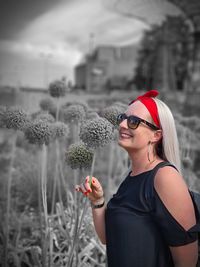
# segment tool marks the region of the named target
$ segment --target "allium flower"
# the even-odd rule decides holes
[[[74,101],[72,102],[68,102],[63,105],[63,108],[67,108],[72,105],[74,105],[78,106],[79,105],[84,108],[85,112],[87,112],[89,108],[87,103],[80,101]]]
[[[40,102],[40,104],[39,104],[41,109],[45,111],[49,111],[56,110],[56,107],[52,99],[50,98],[44,98],[46,99],[42,99]]]
[[[50,124],[45,121],[40,120],[36,120],[28,125],[29,126],[25,128],[24,132],[25,136],[31,144],[37,144],[41,145],[44,144],[48,145],[52,139],[55,135],[55,134]]]
[[[69,133],[69,129],[68,125],[64,124],[66,123],[60,122],[56,122],[52,124],[51,127],[52,127],[55,134],[55,138],[61,138],[67,136]]]
[[[103,118],[99,118],[88,121],[90,120],[85,121],[80,130],[80,137],[83,142],[90,148],[96,148],[101,147],[106,145],[113,140],[114,134],[113,127],[112,125],[107,119]]]
[[[9,109],[8,107],[4,113],[4,119],[5,127],[9,128],[7,129],[23,130],[23,129],[29,121],[28,116],[22,109],[15,107],[10,107]]]
[[[67,91],[67,87],[64,81],[57,80],[55,81],[51,83],[50,82],[49,88],[49,92],[52,97],[60,97],[65,96],[65,95]]]
[[[80,122],[84,120],[86,116],[86,113],[83,107],[79,105],[70,105],[70,106],[66,108],[62,108],[61,112],[62,114],[63,121],[66,123],[73,122],[78,123],[76,122]]]
[[[51,114],[45,113],[39,113],[36,118],[36,120],[40,120],[44,121],[48,123],[52,123],[56,120],[55,119]]]
[[[101,111],[101,116],[105,118],[116,127],[117,127],[117,117],[119,114],[124,112],[124,108],[122,106],[118,105],[113,105],[109,107],[108,107]]]
[[[97,112],[95,111],[88,111],[86,117],[87,120],[95,119],[99,118],[99,116]]]
[[[69,166],[73,169],[83,168],[86,169],[90,168],[92,164],[93,157],[93,153],[89,150],[88,150],[84,144],[80,143],[76,144],[71,144],[66,152],[66,161]]]
[[[127,108],[127,104],[120,102],[116,102],[112,105],[114,106],[118,106],[121,110],[121,112],[125,112]]]

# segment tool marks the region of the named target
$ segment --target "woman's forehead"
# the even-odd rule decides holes
[[[135,102],[131,104],[128,108],[126,112],[127,115],[134,115],[142,118],[146,118],[151,117],[149,112],[147,108],[146,108],[144,104],[139,101],[135,101]]]

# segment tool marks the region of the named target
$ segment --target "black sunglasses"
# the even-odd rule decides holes
[[[158,130],[160,129],[156,126],[143,119],[140,118],[133,115],[128,116],[124,113],[117,115],[117,123],[118,125],[123,121],[127,119],[127,124],[130,129],[136,129],[139,125],[141,122],[145,124],[149,127],[154,130]]]

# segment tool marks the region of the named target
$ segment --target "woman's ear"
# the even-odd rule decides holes
[[[152,142],[155,142],[156,143],[162,139],[162,130],[157,130],[154,132],[154,136]]]

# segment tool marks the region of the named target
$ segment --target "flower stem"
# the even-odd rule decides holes
[[[6,267],[7,267],[8,254],[9,236],[9,220],[10,216],[11,198],[11,192],[12,178],[12,174],[14,162],[16,147],[16,145],[17,133],[14,133],[12,140],[11,156],[10,163],[9,172],[7,184],[7,203],[6,210],[5,227],[5,242],[4,255],[4,259],[3,266]]]
[[[59,154],[59,146],[57,138],[55,141],[55,145],[54,143],[55,147],[56,154],[55,157],[56,155],[55,164],[55,170],[53,180],[53,189],[51,210],[51,214],[53,214],[54,210],[56,195],[56,191],[58,184],[57,186],[58,180],[58,166],[59,162],[58,164],[59,158],[58,160]]]
[[[48,228],[48,221],[47,202],[47,147],[44,143],[42,147],[41,160],[41,180],[42,198],[42,202],[44,214],[44,218],[45,234],[43,241],[42,262],[42,266],[46,267],[47,248],[47,244]]]
[[[73,259],[74,250],[77,243],[78,238],[80,230],[81,230],[81,226],[84,218],[84,216],[87,210],[87,204],[88,202],[86,197],[84,200],[82,213],[81,215],[79,225],[78,222],[78,217],[77,220],[77,228],[75,228],[75,232],[73,240],[72,245],[71,251],[69,257],[68,267],[72,267]],[[90,177],[94,176],[93,175],[95,162],[96,157],[96,153],[93,154],[93,159],[91,168],[91,172]]]
[[[58,166],[59,162],[58,164],[59,152],[59,143],[57,139],[56,139],[54,144],[55,146],[56,155],[54,156],[56,156],[55,163],[55,170],[53,180],[53,190],[52,197],[51,210],[51,214],[53,214],[54,210],[56,194],[57,183],[59,178],[58,177]],[[58,121],[59,117],[59,112],[60,100],[58,96],[56,103],[56,122]]]
[[[108,172],[107,182],[106,193],[106,197],[108,200],[110,192],[111,188],[111,184],[112,174],[114,159],[114,149],[115,147],[113,142],[110,143],[109,153],[110,151],[109,156]]]

